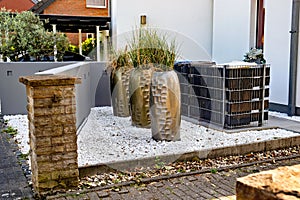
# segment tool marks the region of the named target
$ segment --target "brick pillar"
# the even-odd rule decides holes
[[[32,76],[20,77],[19,81],[26,85],[27,99],[28,103],[27,108],[28,112],[29,126],[30,149],[32,176],[32,180],[35,191],[40,195],[61,190],[77,187],[79,179],[78,163],[77,156],[76,114],[75,91],[75,85],[81,82],[79,78],[65,76],[56,75],[52,76]]]

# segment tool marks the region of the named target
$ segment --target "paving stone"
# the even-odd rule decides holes
[[[153,186],[159,188],[159,187],[163,187],[165,185],[161,182],[156,182],[152,184]]]
[[[122,190],[117,193],[121,194],[125,194],[129,192],[129,190],[125,189],[120,189]]]
[[[182,191],[177,187],[175,188],[173,188],[173,193],[179,197],[180,198],[185,196],[185,193]]]
[[[90,200],[88,196],[86,195],[82,196],[77,197],[78,200]]]
[[[113,199],[122,199],[120,194],[117,193],[119,192],[115,192],[111,191],[109,194],[110,198]]]
[[[200,192],[202,193],[199,193],[200,198],[198,199],[211,199],[216,198],[216,197],[205,192]]]
[[[218,189],[216,190],[220,191],[218,192],[226,196],[229,195],[233,195],[235,191],[235,189],[232,189],[234,188],[228,186],[228,185],[223,183],[222,181],[222,177],[218,176],[220,175],[212,174],[211,177],[210,181],[218,187]]]
[[[60,198],[56,198],[56,200],[66,200],[66,198],[64,197],[58,197]]]
[[[25,177],[20,165],[18,164],[18,160],[13,151],[16,145],[13,140],[10,140],[10,137],[6,134],[1,132],[1,125],[0,128],[0,150],[1,154],[0,171],[0,198],[11,199],[32,199],[33,195],[31,188],[28,184],[27,180]]]
[[[96,192],[89,192],[91,193],[87,193],[87,196],[90,197],[88,198],[93,200],[94,199],[99,199],[99,197]]]
[[[185,193],[185,195],[184,196],[188,198],[190,198],[190,197],[194,199],[196,199],[200,196],[197,193],[200,191],[196,189],[192,189],[192,188],[188,186],[193,186],[193,183],[188,182],[183,184],[182,184],[179,186],[178,187],[181,191]]]
[[[126,200],[133,199],[135,198],[131,196],[133,195],[132,194],[126,193],[120,193],[122,194],[119,193],[122,199]]]
[[[171,179],[170,182],[174,184],[181,184],[183,182],[178,178],[176,179]]]
[[[142,191],[148,190],[147,189],[147,187],[145,186],[141,186],[137,187],[137,190]]]
[[[97,191],[97,195],[100,197],[98,198],[104,198],[109,196],[109,193],[105,191],[100,191],[98,193]]]
[[[164,194],[160,192],[160,190],[156,187],[152,185],[147,185],[147,189],[149,192],[150,193],[153,195],[153,198],[163,199],[166,198]]]
[[[190,176],[186,177],[187,180],[193,182],[191,181],[196,181],[198,179],[194,176]]]
[[[77,199],[78,198],[74,195],[75,196],[67,196],[66,199],[69,200]]]
[[[196,199],[201,196],[197,193],[203,192],[204,192],[204,191],[198,188],[193,184],[189,184],[184,186],[188,189],[185,191],[189,196],[196,198],[194,199]]]
[[[172,194],[172,191],[171,193],[170,188],[162,187],[157,189],[165,196]]]

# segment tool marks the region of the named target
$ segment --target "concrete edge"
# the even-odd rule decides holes
[[[216,131],[220,131],[229,134],[237,133],[247,131],[257,131],[271,129],[278,129],[276,128],[284,129],[278,125],[270,124],[269,123],[270,120],[264,120],[263,122],[263,126],[258,126],[258,123],[254,122],[251,122],[250,124],[243,126],[230,129],[231,128],[224,128],[223,126],[208,122],[196,120],[197,119],[190,118],[182,115],[181,118],[186,121],[195,124],[203,126]],[[270,118],[277,118],[279,117],[270,116]]]
[[[282,138],[274,140],[265,141],[226,147],[214,149],[208,149],[178,154],[163,155],[154,157],[143,158],[139,159],[122,161],[118,162],[105,163],[101,163],[96,165],[91,165],[87,166],[79,167],[79,173],[80,177],[89,176],[101,173],[105,173],[113,171],[131,171],[135,168],[143,168],[152,167],[160,163],[168,164],[174,162],[191,160],[195,158],[203,159],[208,158],[214,158],[232,155],[244,155],[253,152],[259,152],[272,150],[294,146],[300,145],[300,136],[296,136],[287,138]]]

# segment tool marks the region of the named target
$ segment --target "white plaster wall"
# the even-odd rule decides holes
[[[288,104],[289,74],[289,67],[290,45],[290,34],[292,6],[292,0],[266,0],[265,5],[266,12],[265,21],[265,44],[264,48],[265,56],[267,63],[271,63],[270,102],[286,105]]]
[[[250,44],[250,40],[251,14],[251,0],[214,0],[213,12],[213,47],[212,51],[213,55],[213,60],[219,63],[229,62],[235,60],[243,60],[245,52],[249,51]]]
[[[127,33],[136,27],[139,26],[141,14],[146,14],[147,18],[147,26],[154,27],[166,30],[172,35],[176,35],[178,42],[181,46],[182,58],[192,60],[210,60],[212,53],[212,14],[213,0],[191,0],[187,1],[177,0],[118,0],[112,0],[112,19],[113,35],[119,37],[113,39],[118,42],[118,46],[122,46]]]

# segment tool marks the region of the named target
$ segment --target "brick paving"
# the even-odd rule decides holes
[[[29,186],[26,178],[15,154],[17,151],[16,145],[12,139],[8,134],[2,133],[1,128],[2,130],[1,121],[0,122],[0,153],[1,151],[0,158],[0,200],[21,199],[31,199],[33,195],[32,192],[31,187]]]
[[[72,199],[80,199],[82,200],[87,199],[94,200],[98,199],[109,200],[113,199],[128,200],[136,199],[137,200],[168,200],[181,199],[185,200],[204,199],[213,199],[226,200],[235,199],[235,193],[236,179],[239,177],[245,176],[249,174],[266,170],[274,169],[280,166],[288,166],[298,164],[300,164],[300,157],[296,158],[277,161],[274,163],[262,163],[246,167],[242,166],[233,170],[229,169],[214,173],[203,173],[192,175],[155,181],[140,185],[129,185],[121,187],[113,187],[110,189],[103,189],[99,188],[90,190],[82,191],[79,193],[71,193],[54,196],[48,196],[47,199],[59,199],[63,200]]]

